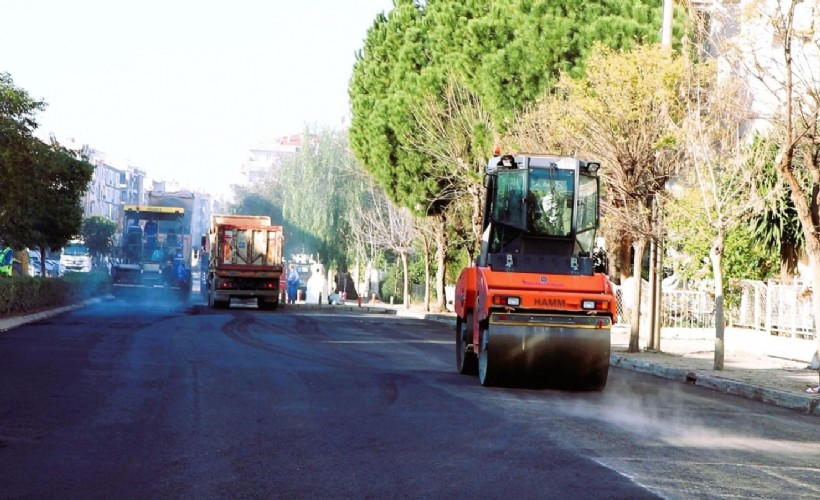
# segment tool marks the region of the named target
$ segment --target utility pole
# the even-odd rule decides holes
[[[664,48],[671,48],[672,42],[672,33],[673,15],[674,7],[673,0],[663,0],[663,18],[661,36],[661,46]]]
[[[651,306],[650,323],[650,347],[655,350],[660,351],[661,345],[662,305],[663,293],[662,289],[663,271],[663,256],[664,250],[662,229],[652,243],[653,252],[650,260],[651,274],[655,277],[651,284],[651,293],[650,302]],[[672,49],[672,32],[674,5],[673,0],[663,0],[663,16],[661,36],[661,46],[665,49]],[[653,209],[655,209],[655,221],[660,228],[663,218],[663,211],[660,205],[660,200],[656,197],[654,201]]]

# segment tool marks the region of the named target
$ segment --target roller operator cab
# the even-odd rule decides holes
[[[463,269],[456,286],[455,305],[457,320],[455,340],[457,370],[464,374],[478,374],[482,385],[502,385],[552,387],[564,389],[601,390],[605,387],[609,368],[611,325],[616,312],[615,297],[605,269],[595,265],[594,251],[599,215],[599,164],[570,157],[551,155],[504,155],[490,158],[484,180],[486,194],[480,255],[475,266]]]

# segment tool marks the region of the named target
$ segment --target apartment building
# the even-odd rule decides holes
[[[268,141],[264,141],[253,144],[249,148],[247,162],[240,168],[244,184],[253,184],[265,179],[277,180],[280,175],[283,162],[288,158],[296,156],[301,150],[303,139],[301,134],[291,134]]]
[[[750,109],[755,117],[754,123],[750,124],[752,129],[763,129],[782,112],[785,99],[783,88],[787,78],[785,69],[784,44],[789,10],[793,7],[792,72],[795,94],[816,93],[820,87],[820,0],[690,0],[690,4],[699,17],[703,31],[703,39],[698,43],[706,53],[717,60],[720,75],[733,75],[744,80],[748,92]]]
[[[126,204],[143,204],[145,200],[145,186],[146,172],[122,162],[108,158],[100,152],[86,146],[84,152],[95,167],[91,181],[82,201],[84,210],[84,219],[95,215],[104,217],[117,222],[122,214],[122,207]]]

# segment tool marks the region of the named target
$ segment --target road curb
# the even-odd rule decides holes
[[[358,312],[378,314],[396,314],[396,310],[387,307],[367,306],[361,306],[349,304],[337,304],[333,305],[325,304],[306,304],[302,303],[292,304],[280,303],[280,307],[284,309],[301,310],[341,311],[352,312]]]
[[[91,299],[75,304],[28,314],[0,318],[0,333],[13,329],[26,324],[50,318],[68,312],[85,307],[88,305],[97,303],[110,298],[110,296],[100,297]]]
[[[780,407],[797,410],[815,416],[820,416],[820,397],[816,396],[794,394],[776,389],[752,385],[746,383],[714,376],[700,374],[692,370],[668,367],[611,353],[610,365],[678,381],[753,400],[775,405]]]

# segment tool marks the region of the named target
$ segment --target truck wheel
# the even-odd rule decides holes
[[[268,302],[261,299],[257,299],[257,305],[260,310],[273,311],[278,308],[278,301],[274,301]]]
[[[230,303],[230,299],[227,301],[219,301],[214,298],[212,290],[209,290],[208,297],[208,304],[210,308],[220,309],[224,309],[229,307]]]
[[[465,339],[465,335],[469,335],[470,330],[469,325],[472,325],[472,313],[468,313],[465,319],[458,317],[456,322],[455,343],[457,371],[461,374],[468,375],[476,375],[478,371],[478,359],[472,348],[472,337],[470,334],[470,340]]]

